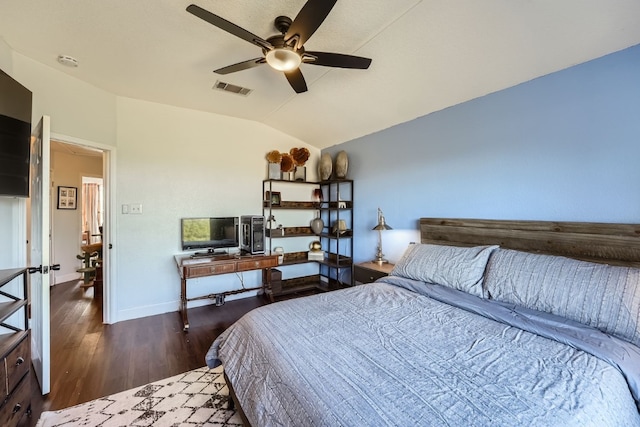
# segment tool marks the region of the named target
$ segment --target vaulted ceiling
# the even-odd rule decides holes
[[[123,96],[258,121],[321,148],[344,142],[440,110],[640,43],[640,2],[636,0],[484,0],[338,0],[322,25],[304,45],[307,50],[345,53],[374,59],[368,70],[353,70],[301,64],[309,91],[296,95],[282,74],[265,65],[226,75],[213,74],[213,70],[262,55],[259,48],[188,13],[185,8],[194,0],[0,0],[0,37],[17,52],[112,93]],[[195,4],[263,38],[279,33],[273,26],[274,17],[283,15],[295,18],[306,0],[199,0]],[[218,80],[253,90],[247,97],[211,89]],[[80,61],[77,68],[66,67],[56,61],[59,54],[69,55]]]

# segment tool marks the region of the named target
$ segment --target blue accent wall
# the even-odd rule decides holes
[[[409,241],[418,240],[417,223],[419,217],[436,217],[640,223],[640,45],[427,115],[406,123],[326,149],[333,154],[345,149],[349,156],[348,177],[355,180],[355,216],[354,259],[359,262],[373,258],[378,235],[370,229],[375,225],[377,206],[383,210],[387,221],[395,230],[383,233],[383,247],[390,261],[397,261]]]

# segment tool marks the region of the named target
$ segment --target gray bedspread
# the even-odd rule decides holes
[[[626,378],[633,382],[638,359],[637,347],[618,342],[611,346],[604,340],[586,343],[584,351],[576,342],[582,339],[570,324],[567,328],[551,324],[551,329],[569,329],[558,340],[547,338],[544,326],[504,305],[495,313],[481,304],[470,311],[439,301],[450,297],[428,297],[422,290],[435,285],[390,277],[386,281],[274,304],[251,311],[216,339],[205,359],[210,367],[223,363],[246,415],[253,426],[384,426],[640,426],[640,415]],[[510,316],[531,332],[507,324]],[[605,347],[604,355],[596,357],[590,347]]]

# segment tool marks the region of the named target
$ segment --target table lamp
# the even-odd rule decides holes
[[[378,230],[378,243],[376,257],[372,262],[376,263],[382,265],[380,264],[388,263],[388,260],[384,259],[384,255],[382,251],[382,230],[392,230],[392,227],[386,224],[384,215],[379,207],[378,209],[378,222],[376,226],[372,230]]]

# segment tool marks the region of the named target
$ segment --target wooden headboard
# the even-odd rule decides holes
[[[558,255],[595,262],[640,267],[640,224],[628,224],[569,222],[462,219],[434,218],[421,218],[419,223],[422,243],[442,244],[460,246],[471,246],[493,244],[506,248],[538,253]]]

